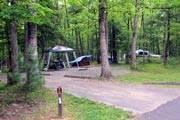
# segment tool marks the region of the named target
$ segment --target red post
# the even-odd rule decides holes
[[[62,115],[63,111],[62,106],[63,108],[62,101],[62,88],[60,87],[57,88],[58,102],[58,115],[61,119],[63,117],[63,113]]]

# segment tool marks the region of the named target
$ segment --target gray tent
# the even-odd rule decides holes
[[[46,51],[48,54],[47,66],[45,68],[46,72],[48,70],[49,66],[52,53],[61,53],[65,54],[67,65],[68,68],[70,68],[70,65],[68,53],[73,53],[73,56],[75,60],[76,58],[76,54],[74,49],[68,47],[62,46],[56,45],[58,46],[56,46],[52,48],[47,49]]]

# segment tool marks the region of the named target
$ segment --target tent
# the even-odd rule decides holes
[[[83,55],[85,56],[81,56],[75,59],[75,60],[70,62],[71,66],[85,66],[90,65],[90,61],[92,60],[92,55]]]
[[[48,57],[47,64],[45,68],[46,72],[49,68],[50,61],[51,59],[52,53],[61,53],[65,54],[67,65],[68,68],[70,68],[69,55],[67,54],[72,53],[73,53],[73,56],[75,60],[76,58],[76,54],[74,49],[67,47],[58,45],[52,48],[49,48],[44,52],[48,53]]]

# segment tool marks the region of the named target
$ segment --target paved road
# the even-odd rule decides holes
[[[180,120],[180,97],[178,97],[178,98],[174,100],[162,105],[156,109],[150,112],[144,114],[137,118],[139,120]]]
[[[65,91],[76,96],[81,97],[85,97],[89,99],[94,101],[103,103],[114,106],[118,108],[122,108],[129,111],[133,112],[136,115],[140,115],[139,119],[142,120],[157,120],[155,119],[146,119],[152,111],[156,110],[159,111],[158,107],[168,102],[178,98],[180,95],[180,89],[174,88],[160,88],[151,86],[135,85],[126,85],[113,82],[105,82],[94,80],[81,79],[73,78],[67,78],[63,76],[71,73],[71,72],[76,74],[74,75],[78,75],[78,71],[74,69],[71,69],[67,71],[51,72],[46,73],[45,77],[46,81],[46,87],[55,89],[59,86],[62,86]],[[86,74],[90,74],[88,70]],[[153,115],[150,116],[153,116],[155,112],[152,112]],[[163,110],[162,113],[164,113]],[[72,72],[75,71],[77,72]],[[160,120],[162,119],[157,119]]]

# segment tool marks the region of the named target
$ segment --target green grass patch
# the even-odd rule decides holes
[[[120,81],[128,83],[137,83],[154,82],[180,82],[180,65],[167,65],[165,68],[162,64],[153,63],[149,64],[139,64],[138,67],[137,71],[130,71],[132,72],[124,76],[123,76],[116,78]]]
[[[4,109],[6,109],[6,107],[14,103],[19,104],[19,103],[23,103],[31,105],[35,105],[39,103],[40,102],[45,102],[46,99],[44,99],[48,97],[45,97],[49,95],[45,94],[48,92],[44,92],[44,88],[40,90],[38,90],[34,92],[25,92],[24,87],[22,84],[17,84],[12,86],[8,86],[2,82],[0,82],[0,115],[3,115],[4,113]]]
[[[0,114],[2,114],[3,109],[8,105],[15,102],[19,102],[23,100],[20,98],[23,98],[20,91],[21,91],[21,85],[17,85],[11,86],[9,87],[4,84],[5,83],[0,82],[0,102],[1,100],[0,105]]]
[[[73,96],[69,94],[64,93],[63,98],[64,117],[65,120],[128,120],[130,119],[130,115],[129,113],[113,107],[107,106],[103,104],[99,104],[83,98],[78,98]],[[40,107],[40,110],[37,111],[32,114],[24,116],[23,120],[30,120],[34,119],[39,120],[45,120],[54,119],[54,120],[58,119],[57,114],[57,96],[51,91],[47,91],[45,94],[44,98],[46,99],[46,104]]]
[[[122,110],[107,106],[103,104],[99,104],[88,100],[83,98],[80,99],[76,97],[66,94],[65,95],[65,101],[67,101],[67,109],[73,113],[76,119],[77,120],[126,120],[130,119],[130,117],[128,113],[123,111]]]
[[[0,83],[0,97],[1,101],[0,106],[1,110],[6,109],[7,106],[13,103],[19,104],[20,103],[24,103],[28,104],[32,107],[30,113],[21,113],[22,117],[17,119],[24,120],[48,120],[52,119],[54,120],[58,120],[58,115],[57,110],[58,112],[57,101],[57,96],[54,91],[49,90],[45,88],[32,92],[24,94],[23,87],[22,85],[18,85],[10,86],[9,87],[2,83]],[[66,120],[127,120],[131,119],[130,113],[124,111],[110,106],[106,106],[106,105],[93,102],[84,98],[78,98],[73,96],[69,94],[64,93],[63,98],[64,118]],[[4,114],[3,111],[1,115]],[[26,109],[30,109],[28,108],[23,108]]]

